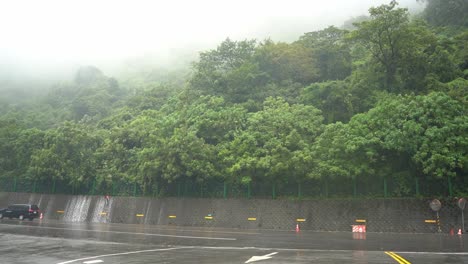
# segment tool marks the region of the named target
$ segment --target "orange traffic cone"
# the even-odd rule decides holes
[[[299,232],[300,231],[299,224],[296,224],[296,230],[295,228],[296,232]]]
[[[460,235],[462,235],[462,233],[461,229],[459,229],[457,234]]]

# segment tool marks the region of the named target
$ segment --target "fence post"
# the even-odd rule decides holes
[[[223,198],[226,199],[227,197],[227,184],[225,180],[224,183]]]
[[[384,196],[386,199],[388,194],[387,189],[387,181],[385,176],[383,179],[383,183],[384,187],[383,185],[384,189]]]
[[[181,192],[180,179],[177,183],[177,197],[180,197],[181,196]]]
[[[249,182],[247,186],[247,198],[249,198],[250,200],[251,196],[251,183]]]
[[[325,197],[328,198],[329,194],[328,177],[327,179],[326,177],[325,182]]]
[[[17,177],[15,176],[14,178],[13,191],[14,192],[18,191],[17,190]]]
[[[277,184],[273,183],[272,188],[272,199],[276,199],[276,185]]]
[[[32,192],[35,193],[36,193],[36,186],[37,180],[34,180],[33,187],[33,188]]]
[[[137,191],[137,184],[135,181],[134,184],[133,196],[136,197]]]
[[[419,196],[420,194],[419,181],[418,177],[415,177],[415,187],[416,195]]]

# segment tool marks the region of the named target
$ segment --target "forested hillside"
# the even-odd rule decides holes
[[[191,70],[164,74],[148,70],[121,80],[118,76],[110,77],[93,66],[80,68],[71,82],[55,84],[46,94],[19,101],[9,96],[0,96],[0,182],[4,191],[23,191],[157,195],[234,196],[238,195],[327,197],[336,196],[452,196],[468,194],[468,6],[464,0],[426,0],[426,8],[421,14],[413,15],[393,1],[388,4],[370,8],[366,18],[360,17],[349,30],[333,26],[299,36],[296,41],[288,43],[272,40],[234,40],[227,38],[214,49],[201,52],[198,60],[193,62]]]

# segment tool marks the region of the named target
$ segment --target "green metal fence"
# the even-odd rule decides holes
[[[57,194],[92,195],[136,196],[171,197],[212,198],[286,198],[298,199],[311,198],[381,197],[436,197],[463,196],[468,194],[468,184],[462,179],[455,179],[449,178],[439,179],[411,178],[402,180],[394,177],[384,178],[363,178],[347,179],[338,178],[312,179],[300,182],[293,181],[281,182],[262,180],[252,180],[249,184],[231,183],[219,178],[201,182],[191,179],[178,180],[170,183],[166,182],[159,182],[153,183],[152,187],[145,190],[137,182],[127,181],[113,181],[105,185],[92,181],[86,184],[71,185],[59,180],[38,181],[21,178],[8,179],[0,178],[0,192],[19,192]]]

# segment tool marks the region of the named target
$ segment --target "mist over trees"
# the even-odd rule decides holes
[[[344,29],[332,26],[316,31],[304,33],[291,43],[272,40],[235,40],[227,38],[214,49],[202,51],[189,72],[181,70],[166,75],[150,70],[127,75],[123,82],[118,76],[110,77],[94,66],[79,68],[72,81],[54,84],[45,96],[34,96],[23,102],[2,95],[0,101],[0,183],[33,182],[45,185],[60,184],[73,193],[111,192],[117,183],[134,185],[142,195],[167,195],[174,184],[185,182],[206,186],[223,183],[242,188],[255,184],[273,186],[273,193],[298,184],[299,190],[312,196],[327,194],[330,184],[349,191],[337,195],[361,194],[371,196],[466,195],[468,191],[468,26],[466,20],[466,3],[462,0],[425,0],[425,10],[418,16],[412,16],[396,2],[370,8],[368,14]],[[386,191],[378,192],[381,188],[356,190],[358,182],[384,184]],[[447,188],[431,188],[434,182],[448,184]],[[303,190],[307,183],[314,185],[309,192]],[[392,185],[387,194],[387,185],[390,181]]]

